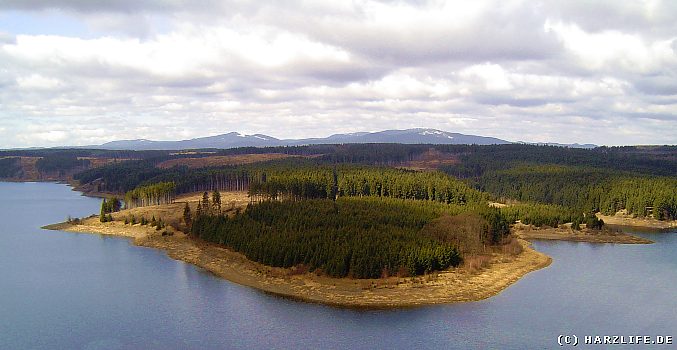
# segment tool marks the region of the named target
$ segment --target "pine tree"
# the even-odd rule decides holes
[[[202,201],[202,209],[205,215],[210,215],[210,208],[209,197],[208,192],[205,191],[203,194]]]
[[[212,194],[212,196],[213,214],[218,215],[222,214],[221,213],[221,198],[220,194],[218,190],[214,190]]]
[[[191,226],[192,220],[190,207],[187,201],[185,204],[183,215],[184,222],[189,232]]]
[[[104,198],[101,205],[99,220],[103,223],[107,221],[106,213],[107,203],[105,198]]]
[[[109,202],[110,203],[109,206],[110,212],[115,212],[120,211],[121,207],[121,200],[116,197],[112,197]]]

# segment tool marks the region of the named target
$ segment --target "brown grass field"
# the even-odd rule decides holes
[[[20,157],[20,164],[23,171],[23,175],[22,178],[29,179],[39,179],[40,175],[37,169],[36,164],[41,157]]]
[[[121,162],[125,161],[134,160],[135,159],[127,158],[109,158],[87,157],[78,157],[78,159],[84,159],[89,160],[90,164],[90,168],[94,168],[99,167],[116,162]]]
[[[441,152],[437,150],[431,148],[426,152],[422,154],[415,159],[404,164],[403,168],[414,170],[429,170],[438,169],[440,166],[458,164],[458,158],[456,154],[446,153]]]
[[[292,157],[300,157],[285,154],[273,153],[267,153],[265,154],[250,154],[221,156],[211,156],[199,158],[184,158],[172,159],[162,162],[157,165],[160,168],[170,168],[177,165],[187,166],[190,168],[197,168],[232,165],[247,164],[272,160],[281,159]]]

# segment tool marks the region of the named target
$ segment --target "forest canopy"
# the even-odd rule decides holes
[[[301,264],[335,277],[374,278],[390,275],[418,275],[459,265],[462,260],[459,241],[433,234],[429,224],[444,213],[448,215],[456,214],[464,209],[459,206],[449,206],[432,202],[417,201],[387,198],[354,197],[335,200],[317,199],[298,201],[275,201],[269,200],[249,205],[245,211],[231,217],[220,215],[197,215],[192,226],[192,234],[205,240],[225,245],[245,254],[248,258],[271,266],[290,267]],[[477,219],[480,223],[472,233],[481,244],[494,244],[508,234],[508,225],[497,210],[488,208]],[[420,232],[426,226],[426,232]]]

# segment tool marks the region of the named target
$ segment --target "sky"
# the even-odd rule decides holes
[[[527,142],[592,143],[600,145],[677,144],[677,1],[510,1],[308,1],[126,0],[0,0],[0,148],[99,144],[122,139],[180,140],[235,131],[248,134],[260,133],[280,138],[324,137],[337,133],[422,127]]]

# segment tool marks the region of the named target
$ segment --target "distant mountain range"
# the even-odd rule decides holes
[[[363,132],[344,134],[335,134],[325,138],[291,139],[279,139],[262,134],[246,135],[236,132],[213,136],[177,141],[155,141],[143,139],[114,141],[91,147],[103,149],[138,150],[172,150],[210,148],[217,148],[221,149],[241,147],[260,147],[287,146],[319,144],[370,143],[432,144],[478,144],[482,145],[495,144],[508,144],[512,142],[495,138],[451,133],[433,129],[409,129],[405,130],[389,130],[371,133]]]
[[[479,145],[502,144],[510,144],[511,142],[497,138],[446,132],[434,129],[417,128],[402,130],[389,130],[377,132],[363,132],[343,134],[335,134],[325,138],[289,139],[279,139],[269,136],[260,134],[246,135],[236,132],[232,132],[220,135],[177,141],[156,141],[143,139],[114,141],[95,146],[87,146],[87,148],[126,150],[173,150],[211,148],[224,149],[242,147],[262,147],[322,144],[371,143],[429,144],[475,144]],[[591,148],[595,145],[575,145],[559,145],[572,147]]]

